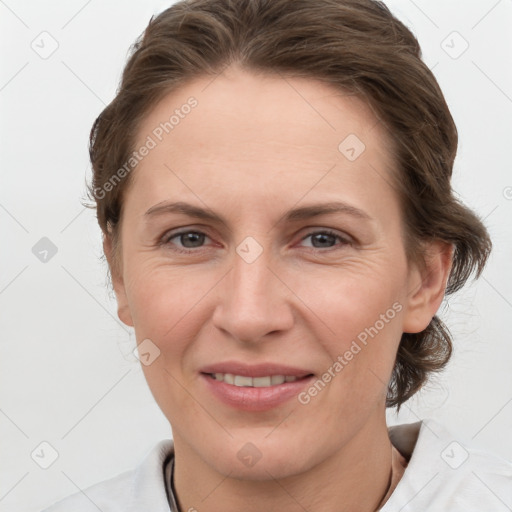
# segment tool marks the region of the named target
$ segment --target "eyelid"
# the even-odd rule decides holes
[[[185,235],[188,233],[195,233],[199,235],[203,235],[207,238],[212,239],[203,229],[197,229],[189,227],[183,228],[176,228],[176,230],[169,230],[164,233],[158,240],[158,245],[166,246],[171,244],[171,240],[180,236],[181,235]],[[202,249],[204,249],[204,246],[187,248],[188,247],[180,248],[178,245],[176,251],[185,253],[194,252],[198,252]]]
[[[176,228],[176,230],[169,230],[164,233],[159,239],[159,244],[163,245],[168,244],[171,239],[178,237],[185,234],[192,233],[203,235],[207,238],[211,239],[211,237],[206,233],[204,229],[198,229],[191,227],[187,227],[185,228]]]
[[[198,253],[207,248],[205,245],[194,248],[180,248],[179,245],[171,244],[170,240],[185,234],[192,233],[203,235],[208,239],[212,240],[204,226],[199,227],[191,226],[184,226],[184,227],[167,230],[158,240],[158,245],[164,246],[169,245],[175,245],[174,251],[184,253]],[[307,233],[299,238],[299,243],[314,235],[325,234],[335,237],[339,241],[337,245],[324,248],[310,247],[307,248],[320,252],[326,252],[330,250],[336,250],[340,246],[350,245],[356,242],[351,236],[344,232],[340,232],[331,228],[323,227],[309,227]]]
[[[354,239],[349,235],[345,233],[329,228],[323,228],[320,227],[316,228],[310,228],[309,232],[300,238],[300,242],[314,235],[319,234],[325,234],[330,235],[336,238],[341,241],[341,243],[345,245],[354,243]],[[330,248],[325,248],[325,250],[334,249],[335,247]],[[319,248],[313,248],[314,249],[321,249]]]

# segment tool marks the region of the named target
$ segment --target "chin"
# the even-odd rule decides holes
[[[227,475],[231,478],[248,481],[267,481],[273,479],[282,479],[296,475],[308,469],[300,461],[294,460],[290,460],[289,456],[276,456],[273,454],[269,456],[264,456],[251,466],[240,463],[234,465],[232,458],[226,459],[222,461],[217,460],[214,462],[216,470],[223,474]]]
[[[213,453],[209,453],[204,459],[212,468],[222,474],[239,480],[256,481],[267,481],[271,479],[282,479],[299,474],[312,468],[319,461],[313,460],[316,458],[314,453],[308,454],[304,449],[304,443],[299,436],[288,435],[280,437],[276,435],[275,439],[263,439],[260,431],[253,436],[245,434],[230,440],[229,445],[218,447],[222,456],[218,456],[218,449]],[[309,442],[309,450],[313,448]],[[321,459],[319,452],[317,457]]]

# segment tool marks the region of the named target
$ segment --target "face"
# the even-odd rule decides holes
[[[142,366],[151,391],[172,426],[177,451],[188,452],[213,470],[239,478],[260,479],[298,474],[325,460],[384,421],[386,392],[401,334],[424,329],[434,312],[419,309],[417,297],[418,271],[406,261],[399,201],[391,179],[393,165],[386,136],[371,110],[361,101],[314,80],[262,76],[231,67],[215,79],[198,79],[167,96],[151,111],[140,126],[137,148],[152,146],[138,164],[124,201],[121,228],[120,272],[114,278],[121,320],[135,328],[138,344],[145,340],[152,363]]]

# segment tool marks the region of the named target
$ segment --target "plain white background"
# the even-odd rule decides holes
[[[63,2],[0,0],[1,65],[0,74],[1,136],[0,218],[2,238],[0,254],[0,341],[1,345],[0,428],[0,511],[38,511],[60,498],[135,466],[156,442],[171,435],[167,421],[154,403],[133,352],[134,336],[117,320],[115,303],[106,286],[106,269],[101,257],[100,232],[92,212],[80,206],[89,172],[87,145],[89,130],[95,118],[113,97],[130,46],[154,14],[171,4],[160,1],[78,0]],[[429,387],[404,406],[399,418],[390,410],[389,423],[413,422],[432,415],[450,428],[461,443],[470,443],[512,459],[512,355],[509,319],[512,315],[512,175],[509,156],[512,119],[511,0],[446,1],[442,0],[388,0],[387,5],[419,37],[425,60],[440,82],[460,132],[460,144],[453,181],[458,194],[485,219],[496,248],[482,279],[445,303],[442,314],[455,336],[456,353],[447,370],[433,380]],[[37,257],[40,242],[49,252],[45,263]],[[46,469],[40,468],[58,454],[58,458]]]

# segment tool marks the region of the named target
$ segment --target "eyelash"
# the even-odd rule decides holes
[[[301,238],[301,241],[313,236],[322,234],[332,236],[340,241],[342,246],[352,245],[352,242],[347,238],[345,238],[330,229],[323,229],[321,230],[313,231]],[[204,235],[205,237],[209,238],[207,234],[200,231],[192,230],[186,230],[175,233],[166,233],[161,240],[160,245],[167,246],[174,245],[170,243],[172,239],[188,234]],[[172,250],[179,253],[188,254],[200,252],[203,247],[184,249],[178,248],[176,245]],[[310,249],[319,250],[323,253],[322,248],[309,247]],[[329,247],[323,249],[327,250],[335,250],[335,247]]]

